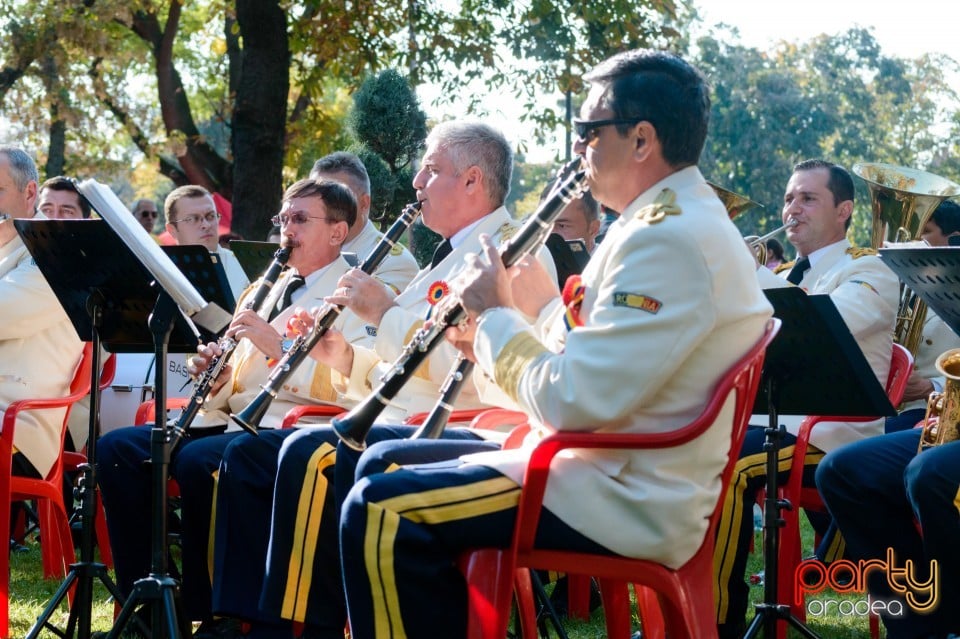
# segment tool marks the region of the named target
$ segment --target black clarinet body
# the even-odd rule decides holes
[[[318,313],[314,325],[310,331],[297,337],[281,359],[276,364],[267,380],[256,397],[239,413],[231,415],[231,419],[249,432],[254,433],[277,393],[293,372],[308,358],[309,354],[337,319],[343,307],[333,304],[325,304]],[[359,269],[370,276],[376,271],[403,234],[419,215],[421,204],[417,202],[406,206],[400,216],[391,226],[361,265]]]
[[[455,296],[448,296],[448,304],[440,303],[436,319],[428,326],[417,331],[388,371],[384,375],[378,388],[343,417],[332,421],[333,428],[344,443],[357,450],[365,448],[365,438],[376,419],[414,374],[436,346],[442,341],[447,328],[458,325],[466,319],[466,311]],[[500,251],[500,256],[504,265],[509,267],[540,248],[548,237],[554,221],[562,212],[568,203],[577,198],[586,190],[586,176],[578,158],[562,167],[560,183],[526,221],[514,237],[507,241]]]
[[[175,424],[171,426],[168,438],[171,451],[175,449],[189,430],[190,426],[197,415],[213,385],[229,361],[239,342],[229,337],[222,337],[218,343],[222,353],[212,360],[207,369],[196,379],[188,404],[184,406]],[[244,307],[258,312],[278,279],[290,256],[291,248],[281,247],[275,252],[273,260],[262,277],[260,284]]]

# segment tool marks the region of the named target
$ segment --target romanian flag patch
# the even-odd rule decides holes
[[[568,277],[562,293],[562,299],[566,308],[564,316],[565,327],[569,331],[578,326],[583,326],[583,321],[580,316],[580,311],[585,292],[585,288],[581,280],[581,276],[576,274]]]
[[[656,314],[662,306],[662,302],[652,297],[630,293],[622,292],[615,292],[613,298],[613,306],[632,308],[645,311],[652,314]]]

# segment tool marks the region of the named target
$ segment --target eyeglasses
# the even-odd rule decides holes
[[[635,118],[623,118],[592,120],[587,120],[573,119],[572,123],[579,140],[584,143],[588,143],[597,137],[597,129],[610,125],[629,124],[635,124],[647,118],[637,117]]]
[[[291,214],[281,214],[273,216],[271,219],[272,224],[276,226],[285,226],[291,223],[297,225],[302,225],[309,219],[328,221],[338,221],[323,217],[315,217],[309,216],[302,212],[295,212]]]
[[[154,218],[158,217],[158,211],[154,211],[142,210],[136,214],[140,217],[147,217]]]
[[[171,223],[174,224],[184,224],[190,226],[198,226],[202,221],[207,223],[212,224],[219,220],[221,216],[219,213],[212,212],[204,215],[187,215]]]

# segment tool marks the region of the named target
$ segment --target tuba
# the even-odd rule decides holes
[[[918,449],[918,454],[928,448],[960,439],[960,349],[951,349],[941,354],[935,364],[936,370],[946,378],[943,392],[930,394]]]
[[[714,191],[727,211],[730,219],[734,219],[743,213],[754,208],[764,208],[763,206],[747,197],[719,186],[709,181],[707,183]],[[763,236],[748,236],[744,238],[755,254],[760,265],[764,265],[767,260],[767,252],[765,241],[785,229],[787,227],[782,227]]]
[[[919,239],[923,228],[935,209],[943,200],[960,194],[960,185],[931,173],[909,168],[877,163],[858,163],[853,166],[853,173],[865,181],[869,191],[872,209],[871,247],[878,249],[888,242],[897,243]],[[926,304],[902,283],[894,339],[916,356],[926,315]]]

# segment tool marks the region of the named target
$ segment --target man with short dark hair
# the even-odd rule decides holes
[[[45,181],[40,187],[37,202],[37,209],[49,219],[89,219],[91,212],[90,203],[79,193],[75,181],[63,176],[56,176]]]
[[[686,425],[700,413],[715,383],[758,341],[772,312],[752,274],[752,262],[725,210],[696,166],[706,137],[710,109],[708,88],[699,71],[672,54],[640,50],[613,56],[584,77],[592,86],[577,118],[575,152],[582,157],[591,193],[603,204],[622,212],[582,273],[579,300],[549,294],[544,271],[524,264],[509,272],[488,240],[454,287],[470,319],[464,328],[452,327],[447,334],[479,370],[528,414],[534,431],[520,450],[488,451],[470,442],[386,442],[368,448],[359,461],[358,481],[345,499],[341,521],[341,558],[353,639],[412,636],[463,637],[467,627],[466,592],[455,561],[465,549],[509,547],[524,472],[534,443],[555,430],[622,432],[666,431]],[[648,451],[568,451],[547,487],[537,544],[560,549],[652,559],[675,568],[689,560],[704,541],[730,443],[732,420],[729,412],[701,436],[679,448]],[[402,457],[403,467],[380,473]]]
[[[899,280],[881,261],[874,250],[853,248],[846,237],[854,206],[854,185],[849,173],[838,165],[822,160],[807,160],[796,165],[785,189],[782,216],[784,223],[795,221],[795,225],[786,229],[787,238],[797,250],[797,260],[776,274],[757,264],[757,277],[764,289],[796,285],[811,294],[828,294],[857,342],[881,385],[885,385],[890,364],[893,344],[892,335],[899,295]],[[740,637],[744,631],[748,591],[744,578],[749,547],[754,531],[752,511],[758,491],[765,485],[765,428],[766,416],[748,429],[723,504],[718,528],[714,559],[720,637]],[[883,419],[870,422],[821,422],[812,433],[803,469],[785,469],[778,476],[782,486],[792,472],[804,472],[804,483],[811,486],[815,467],[825,453],[843,444],[883,432]],[[790,459],[801,417],[784,416],[787,432],[782,439],[781,459]]]
[[[283,245],[291,249],[288,266],[267,295],[260,309],[247,308],[242,298],[226,335],[239,342],[232,358],[205,399],[203,409],[180,446],[172,454],[169,474],[179,482],[181,492],[182,550],[184,607],[191,618],[211,623],[208,545],[215,475],[225,446],[242,432],[227,417],[241,410],[255,398],[293,335],[287,334],[287,323],[296,305],[319,306],[350,267],[338,251],[356,214],[356,203],[350,191],[340,183],[305,179],[287,188],[277,220],[283,229]],[[102,437],[99,447],[99,475],[119,586],[127,594],[136,579],[146,575],[150,565],[150,469],[142,462],[150,457],[150,428],[132,427],[111,431]],[[303,404],[343,404],[346,400],[327,383],[331,371],[311,359],[297,369],[269,407],[258,427],[276,429],[289,408]],[[188,363],[191,375],[200,375],[222,351],[218,342],[201,347]],[[360,340],[366,335],[361,323],[345,314],[334,324],[353,339]]]

